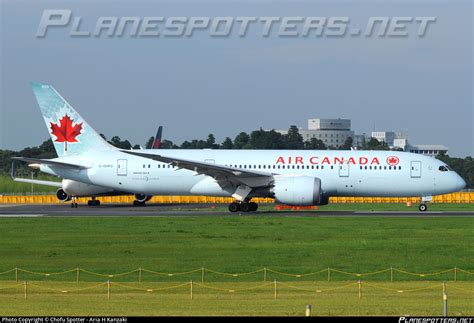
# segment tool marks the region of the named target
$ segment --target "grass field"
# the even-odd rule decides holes
[[[234,273],[249,272],[266,267],[282,272],[298,274],[310,273],[329,267],[348,272],[365,273],[393,267],[420,273],[433,273],[456,267],[473,272],[474,219],[469,217],[304,217],[295,216],[289,217],[228,216],[216,217],[72,217],[0,218],[1,231],[0,240],[0,272],[16,267],[38,272],[56,272],[78,267],[104,274],[122,273],[141,267],[160,272],[181,272],[204,267],[218,271]],[[305,304],[312,304],[316,315],[442,315],[442,281],[448,281],[451,315],[474,315],[474,276],[459,272],[455,283],[452,272],[430,276],[420,277],[396,272],[393,284],[387,272],[363,277],[362,300],[358,300],[358,286],[353,284],[350,288],[320,293],[297,290],[278,284],[278,300],[273,300],[273,285],[259,290],[232,293],[195,286],[193,302],[189,298],[189,285],[166,292],[148,292],[112,285],[112,298],[107,302],[107,286],[88,291],[66,294],[30,286],[28,301],[23,300],[23,287],[11,290],[0,290],[0,315],[235,315],[303,315]],[[311,290],[319,288],[325,290],[355,282],[359,278],[331,271],[331,282],[327,283],[327,272],[303,280],[269,272],[267,280]],[[76,284],[76,273],[46,277],[22,272],[19,280],[35,281],[40,286],[56,289],[87,287],[111,278],[81,273],[80,282]],[[201,275],[199,271],[191,274],[171,277],[143,274],[140,286],[136,274],[112,279],[113,283],[119,283],[142,288],[155,288],[193,281],[200,283]],[[237,277],[206,273],[206,284],[226,290],[258,286],[264,282],[260,272],[252,275]],[[0,276],[0,288],[14,284],[11,272]],[[433,289],[400,293],[395,290],[424,288],[435,285]]]
[[[106,283],[88,291],[74,291],[83,288],[87,288],[95,285],[90,283],[59,283],[31,282],[28,287],[27,300],[24,299],[24,286],[0,292],[0,315],[54,315],[58,316],[71,315],[95,316],[100,315],[123,316],[164,315],[286,315],[303,316],[306,305],[310,304],[313,308],[313,315],[352,315],[443,316],[442,286],[441,282],[362,283],[360,300],[357,282],[349,282],[327,283],[328,282],[277,283],[276,300],[273,281],[265,285],[252,283],[229,283],[207,284],[205,289],[198,283],[193,285],[192,300],[190,283],[168,290],[158,290],[177,284],[161,283],[138,283],[121,286],[111,284],[109,301]],[[473,295],[474,291],[472,283],[460,282],[447,283],[449,314],[455,316],[472,316],[474,312],[473,305],[474,300]],[[13,286],[14,282],[3,282],[0,286]],[[239,291],[239,289],[256,287],[260,288],[248,291]],[[66,289],[73,292],[67,293],[60,292]],[[154,289],[148,292],[144,289]]]
[[[57,187],[48,186],[17,182],[13,181],[10,176],[0,176],[0,194],[4,194],[6,193],[11,194],[15,193],[18,194],[39,192],[52,193],[56,192]],[[55,181],[59,182],[61,180],[56,177],[44,174],[40,174],[34,177],[35,180],[40,180]],[[32,178],[30,177],[24,177],[27,178]]]

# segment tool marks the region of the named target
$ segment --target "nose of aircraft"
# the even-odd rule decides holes
[[[465,188],[466,187],[466,183],[464,179],[456,173],[455,174],[455,183],[456,191],[459,191]]]

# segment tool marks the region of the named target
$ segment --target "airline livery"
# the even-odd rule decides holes
[[[458,191],[465,187],[465,181],[445,163],[434,158],[412,153],[393,151],[362,151],[300,150],[220,150],[204,149],[200,150],[160,149],[125,150],[117,149],[105,141],[67,102],[51,85],[32,83],[32,88],[59,157],[50,160],[21,157],[14,157],[12,172],[13,180],[58,186],[57,196],[61,201],[72,200],[72,206],[77,207],[76,197],[91,196],[90,205],[97,205],[96,195],[134,194],[136,199],[133,205],[142,205],[154,195],[198,195],[232,197],[236,200],[228,206],[231,212],[243,212],[256,211],[258,205],[250,200],[256,197],[273,197],[277,203],[292,205],[326,205],[331,196],[423,197],[419,210],[425,212],[430,196]],[[29,166],[62,178],[62,182],[54,182],[15,178],[15,160],[28,162]]]

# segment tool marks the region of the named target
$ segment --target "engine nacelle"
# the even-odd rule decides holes
[[[56,197],[57,197],[59,201],[64,202],[71,200],[71,196],[70,196],[61,188],[56,191]]]
[[[148,201],[154,196],[150,196],[142,194],[135,194],[135,198],[137,202],[143,203]]]
[[[274,177],[273,194],[277,203],[282,203],[282,204],[299,206],[320,205],[321,203],[321,181],[319,178],[307,176],[294,176],[278,175]]]
[[[88,184],[67,179],[62,180],[62,189],[67,195],[76,197],[83,196],[91,196],[113,192],[113,190],[109,188]]]

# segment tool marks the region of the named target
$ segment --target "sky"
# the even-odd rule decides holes
[[[308,118],[347,118],[352,120],[352,129],[359,134],[374,131],[403,131],[409,134],[409,141],[414,144],[442,144],[448,146],[450,155],[460,157],[474,154],[473,62],[472,1],[465,0],[445,1],[380,1],[376,0],[350,1],[122,1],[24,1],[0,0],[1,21],[0,28],[0,149],[18,149],[39,144],[49,137],[29,84],[30,80],[52,84],[89,124],[109,138],[115,135],[143,146],[160,124],[164,126],[163,137],[176,143],[197,138],[204,139],[212,132],[220,143],[227,136],[233,138],[241,131],[249,132],[258,129],[287,129],[291,125],[306,127]],[[74,17],[81,17],[81,29],[93,31],[98,18],[102,16],[217,17],[227,16],[350,17],[350,26],[357,26],[364,30],[370,17],[438,17],[423,37],[417,37],[415,27],[409,27],[409,37],[277,37],[274,32],[268,38],[261,35],[261,26],[250,29],[246,36],[211,37],[207,31],[195,31],[191,37],[106,37],[70,37],[71,26],[51,28],[43,38],[35,37],[44,9],[70,9]]]

